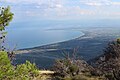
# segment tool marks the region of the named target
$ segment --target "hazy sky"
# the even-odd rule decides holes
[[[120,19],[120,0],[0,0],[0,4],[1,6],[5,6],[10,5],[13,12],[14,12],[16,20],[17,19],[26,19],[26,17],[29,18],[37,18],[42,20],[43,19],[51,19],[55,20],[64,19],[62,20],[69,19],[77,20],[82,19]]]

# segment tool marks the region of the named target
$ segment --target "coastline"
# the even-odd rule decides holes
[[[115,34],[119,34],[120,35],[119,29],[116,29],[112,31],[116,33],[111,33],[111,28],[109,28],[105,30],[107,31],[106,35],[102,28],[100,31],[100,29],[96,30],[92,29],[88,31],[86,30],[81,30],[85,35],[79,37],[74,39],[62,42],[46,45],[35,47],[33,48],[21,49],[21,51],[25,50],[26,52],[27,53],[23,52],[19,53],[21,54],[16,54],[16,59],[15,63],[19,63],[18,64],[25,62],[27,60],[32,61],[30,62],[36,63],[37,66],[41,68],[50,68],[56,59],[63,58],[64,58],[63,53],[65,52],[71,54],[72,54],[74,49],[77,48],[78,51],[76,52],[77,56],[78,56],[87,61],[88,61],[96,57],[101,55],[104,52],[102,52],[105,47],[106,45],[107,47],[108,42],[113,40],[116,39],[117,35]]]
[[[50,46],[48,45],[52,46],[56,44],[60,44],[61,43],[66,42],[77,39],[81,39],[83,37],[87,37],[86,34],[81,31],[82,33],[83,34],[79,37],[77,37],[73,39],[62,41],[55,43],[48,44],[35,47],[29,48],[18,49],[18,50],[14,52],[17,54],[23,54],[28,53],[28,54],[33,50],[29,50],[32,49],[46,46]],[[56,49],[47,49],[49,50],[45,49],[46,52],[46,50],[49,51],[58,50]],[[40,51],[45,51],[43,50],[42,50]]]
[[[19,51],[27,50],[40,47],[51,45],[57,44],[70,41],[72,40],[79,39],[83,37],[87,37],[87,32],[85,32],[79,31],[83,34],[79,36],[78,37],[69,39],[70,40],[65,40],[57,42],[55,42],[51,43],[38,46],[27,48],[23,48],[16,50]],[[27,53],[27,52],[26,51],[26,53]]]

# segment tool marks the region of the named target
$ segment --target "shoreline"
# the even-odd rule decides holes
[[[86,33],[87,32],[79,31],[83,34],[81,36],[74,38],[68,39],[70,40],[65,40],[57,42],[55,42],[51,43],[38,46],[25,48],[18,49],[17,51],[26,50],[27,50],[40,47],[51,45],[58,44],[65,42],[66,42],[77,39],[79,38],[79,39],[83,37],[86,37],[87,36]]]
[[[29,49],[35,49],[36,48],[44,47],[44,46],[51,46],[51,45],[60,44],[60,43],[68,42],[72,40],[80,39],[80,38],[85,37],[87,36],[86,33],[81,31],[82,32],[82,35],[80,37],[77,37],[73,39],[67,40],[66,41],[60,41],[61,42],[51,43],[51,44],[41,45],[41,46],[31,47],[31,48],[23,48],[23,49],[18,49],[17,51],[15,51],[16,54],[29,54],[32,50]],[[49,49],[51,51],[51,49]],[[52,50],[54,50],[52,49]],[[57,50],[57,49],[56,50]],[[42,51],[42,50],[41,51]]]
[[[41,68],[41,67],[44,68],[49,68],[53,65],[55,60],[57,59],[64,58],[63,54],[61,53],[65,52],[71,54],[72,54],[74,49],[77,48],[77,50],[78,50],[76,54],[84,60],[86,61],[93,60],[91,59],[98,57],[96,56],[100,56],[103,52],[102,52],[105,47],[107,46],[108,42],[113,40],[117,38],[115,37],[119,37],[115,34],[119,34],[120,36],[119,32],[120,33],[119,29],[114,29],[113,31],[113,28],[111,33],[111,28],[107,28],[106,30],[101,29],[101,30],[99,29],[95,30],[97,29],[88,30],[90,31],[85,30],[81,30],[85,35],[79,37],[71,40],[58,43],[51,44],[42,46],[35,47],[33,48],[29,48],[21,50],[22,51],[20,54],[16,54],[16,59],[15,63],[19,64],[23,63],[27,60],[32,61],[30,62],[36,63],[37,66]]]

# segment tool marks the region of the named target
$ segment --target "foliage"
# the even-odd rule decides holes
[[[36,64],[32,64],[28,61],[26,61],[26,63],[19,65],[17,65],[15,75],[16,76],[22,80],[25,79],[25,80],[27,79],[31,80],[30,79],[32,80],[34,77],[38,76],[38,71],[35,65]]]
[[[26,63],[20,65],[14,66],[11,64],[11,60],[13,57],[13,53],[14,55],[13,51],[11,52],[7,51],[9,52],[5,51],[5,46],[3,45],[5,38],[5,37],[7,33],[6,31],[5,33],[5,27],[9,25],[9,23],[12,19],[13,17],[13,13],[10,12],[10,7],[0,7],[0,80],[34,80],[32,79],[38,75],[38,71],[35,65],[36,64],[32,64],[28,61],[26,61]]]
[[[5,50],[5,46],[4,45],[5,39],[7,32],[5,31],[5,27],[8,26],[13,17],[13,13],[11,12],[10,11],[10,7],[9,6],[7,7],[0,7],[0,50],[4,51]]]
[[[14,15],[11,11],[10,13],[10,7],[9,6],[7,7],[0,7],[0,51],[6,51],[6,49],[4,45],[7,32],[5,30],[6,26],[8,26],[10,22],[13,18],[13,14]],[[9,52],[11,51],[7,51],[9,57],[11,61],[12,62],[14,55],[13,51]]]
[[[96,65],[94,68],[91,66],[87,64],[87,62],[79,58],[76,58],[75,54],[73,54],[73,57],[65,56],[65,58],[63,59],[56,60],[53,70],[56,72],[55,76],[53,76],[53,80],[107,80],[120,80],[120,38],[116,39],[118,40],[109,43],[107,48],[104,50],[104,54],[96,61]],[[39,72],[35,65],[36,64],[33,64],[28,61],[26,61],[26,63],[15,66],[14,67],[11,63],[11,61],[14,56],[14,52],[5,51],[6,47],[5,49],[4,43],[7,32],[5,31],[5,27],[8,26],[13,17],[13,13],[10,12],[10,7],[0,7],[0,80],[32,80],[36,78],[37,76],[42,77],[40,76],[39,76]],[[47,75],[44,76],[47,77]],[[43,78],[38,78],[41,79]]]
[[[69,80],[73,79],[74,80],[74,78],[77,78],[74,76],[79,75],[80,75],[85,72],[89,72],[90,68],[91,69],[93,68],[87,64],[88,63],[83,60],[79,58],[76,58],[74,54],[73,53],[73,57],[69,58],[71,57],[67,56],[63,59],[56,60],[56,62],[55,62],[53,70],[57,72],[56,73],[57,77],[56,78],[61,80],[61,79],[65,80]],[[81,78],[77,79],[79,80]]]
[[[2,80],[6,79],[4,80],[8,79],[12,79],[14,76],[14,68],[11,64],[6,52],[0,52],[0,79]]]
[[[13,13],[10,12],[10,7],[9,6],[5,8],[4,7],[0,7],[0,29],[1,31],[6,29],[4,28],[10,24],[8,23],[12,20],[13,16]]]
[[[104,73],[104,77],[105,76],[110,80],[120,80],[120,43],[118,38],[117,40],[109,43],[108,46],[104,51],[104,55],[100,57],[98,61],[97,62],[97,67],[102,73],[103,75]]]
[[[33,80],[33,77],[34,79],[37,75],[38,77],[38,71],[35,65],[36,64],[32,64],[28,61],[26,61],[26,63],[19,65],[16,66],[16,67],[12,65],[11,64],[11,63],[8,57],[6,52],[1,51],[0,54],[0,80]]]

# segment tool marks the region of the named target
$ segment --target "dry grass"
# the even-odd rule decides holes
[[[53,76],[54,72],[55,71],[43,70],[38,72],[40,73],[39,76],[34,80],[51,80]]]
[[[33,80],[53,80],[51,79],[56,76],[52,76],[54,75],[55,72],[53,71],[45,70],[41,70],[43,71],[38,71],[40,72],[39,76],[35,79]],[[98,77],[92,76],[85,74],[81,74],[74,77],[76,78],[74,79],[79,80],[106,80],[102,77]],[[72,79],[68,77],[69,78],[65,78],[62,80],[72,80]]]

